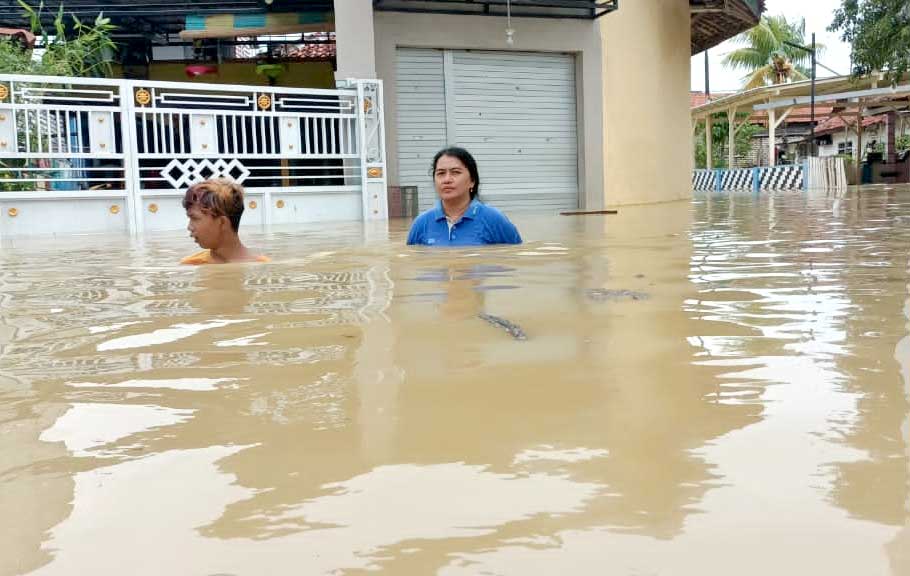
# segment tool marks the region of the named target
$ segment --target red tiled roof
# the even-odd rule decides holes
[[[816,135],[821,134],[832,133],[842,129],[845,127],[845,123],[843,119],[839,117],[830,117],[819,124],[816,128]],[[862,124],[864,128],[870,126],[882,123],[886,121],[886,115],[879,115],[875,116],[863,117]],[[850,125],[851,130],[855,123],[851,120]]]
[[[336,55],[336,44],[332,43],[314,43],[312,44],[302,44],[287,47],[283,56],[291,60],[310,61],[326,61],[334,59]]]
[[[710,97],[704,94],[704,92],[690,91],[690,108],[694,108],[702,105],[706,103],[710,100],[715,100],[732,94],[732,92],[719,92],[710,94]]]

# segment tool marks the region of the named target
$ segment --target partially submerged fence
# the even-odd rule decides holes
[[[248,194],[244,225],[329,220],[387,218],[381,81],[373,80],[350,81],[348,88],[334,90],[9,75],[0,75],[0,234],[17,234],[125,230],[136,233],[148,230],[181,228],[186,222],[180,199],[188,186],[209,177],[230,177],[244,185]]]
[[[802,164],[727,170],[728,169],[694,170],[692,182],[693,190],[700,191],[727,191],[750,190],[755,192],[779,190],[793,190],[846,188],[846,178],[843,158],[812,158]]]

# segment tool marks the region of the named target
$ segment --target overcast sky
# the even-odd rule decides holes
[[[766,14],[771,15],[784,14],[790,21],[804,17],[806,21],[806,37],[808,42],[812,32],[816,33],[817,43],[825,45],[825,52],[819,56],[819,61],[841,74],[849,74],[850,60],[850,47],[840,40],[837,34],[828,32],[827,29],[833,18],[834,11],[841,5],[841,0],[766,0]],[[710,88],[712,92],[738,90],[742,85],[745,71],[725,68],[721,63],[723,56],[738,46],[728,40],[709,51],[710,71]],[[703,91],[705,86],[704,79],[704,52],[691,57],[691,86],[693,90]],[[827,77],[833,74],[821,67],[817,69],[817,77]]]

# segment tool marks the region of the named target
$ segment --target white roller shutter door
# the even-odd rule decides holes
[[[401,186],[418,186],[419,209],[422,211],[432,206],[435,196],[432,179],[429,175],[432,159],[436,152],[447,145],[445,95],[443,71],[443,51],[429,49],[399,49],[397,60],[398,137],[399,182]]]
[[[399,167],[401,185],[420,185],[420,206],[423,210],[432,204],[434,197],[428,166],[433,154],[447,143],[463,146],[477,158],[481,179],[481,196],[484,201],[507,211],[572,209],[578,207],[578,167],[574,57],[566,54],[509,52],[453,51],[398,49],[398,89]]]

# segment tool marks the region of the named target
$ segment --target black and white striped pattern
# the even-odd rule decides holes
[[[715,188],[715,170],[700,169],[693,171],[693,177],[692,182],[693,190],[698,191],[709,191]]]
[[[752,170],[748,169],[741,169],[739,170],[724,170],[722,174],[721,186],[721,190],[725,191],[742,190],[747,190],[752,188]]]
[[[760,184],[761,191],[770,190],[802,190],[804,181],[804,171],[802,166],[798,165],[787,165],[761,169]]]

